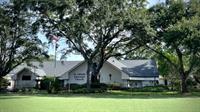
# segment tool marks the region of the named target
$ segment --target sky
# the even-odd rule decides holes
[[[146,0],[149,2],[148,7],[156,4],[162,2],[166,1],[164,0]]]

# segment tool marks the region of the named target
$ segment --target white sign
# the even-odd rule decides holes
[[[74,74],[74,79],[77,80],[84,80],[85,76],[85,73],[77,73],[79,74]]]

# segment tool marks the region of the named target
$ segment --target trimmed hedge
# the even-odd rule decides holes
[[[99,93],[106,92],[108,88],[108,85],[101,83],[93,83],[95,84],[91,84],[91,89],[89,90],[85,87],[87,87],[86,84],[82,85],[74,84],[70,84],[70,88],[71,92],[72,90],[72,93]],[[68,87],[69,87],[69,85],[66,85],[66,88],[64,89],[69,89]]]
[[[106,89],[96,88],[92,88],[88,90],[87,88],[80,88],[82,89],[73,90],[72,93],[103,93],[107,91]]]
[[[127,91],[140,92],[160,92],[169,91],[169,88],[168,87],[163,85],[153,86],[148,86],[140,88],[126,88],[114,85],[111,84],[111,85],[104,84],[100,83],[101,84],[95,83],[97,84],[93,84],[91,85],[91,89],[89,90],[87,90],[86,85],[79,85],[75,84],[71,85],[72,94],[73,93],[99,93],[106,92],[108,90],[123,90]]]
[[[128,89],[128,91],[139,92],[160,92],[169,91],[169,88],[167,86],[161,85],[157,85],[159,86],[148,86],[140,88],[134,88]]]

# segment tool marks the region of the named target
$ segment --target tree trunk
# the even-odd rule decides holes
[[[87,88],[88,90],[91,89],[91,76],[92,70],[91,72],[92,68],[91,70],[92,64],[88,62],[87,65]]]
[[[196,76],[194,76],[195,81],[200,84],[200,81],[198,77]]]
[[[183,60],[183,55],[180,49],[179,49],[177,46],[176,51],[178,57],[180,68],[179,67],[179,72],[181,80],[181,93],[187,93],[188,91],[186,81],[187,77],[189,73],[185,72]]]
[[[96,71],[94,71],[91,78],[91,82],[94,83],[99,83],[100,81],[98,77],[100,76],[98,74],[100,73]]]
[[[87,67],[88,65],[87,70],[87,88],[88,90],[91,89],[91,84],[94,83],[99,83],[100,81],[98,77],[100,76],[98,76],[100,69],[96,69],[96,65],[95,67],[93,62],[87,62]]]
[[[186,83],[187,75],[184,73],[180,73],[181,79],[181,93],[187,93],[188,91],[187,84]]]

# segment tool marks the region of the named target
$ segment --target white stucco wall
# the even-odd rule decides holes
[[[144,81],[142,80],[146,81],[150,81],[159,80],[159,78],[155,78],[149,77],[151,78],[145,77],[146,78],[142,77],[130,77],[129,80],[139,80]]]
[[[142,85],[143,87],[146,86],[154,86],[154,82],[153,81],[145,80],[146,81],[142,81]]]
[[[100,71],[100,83],[111,84],[125,85],[124,84],[123,82],[127,82],[122,80],[121,71],[116,68],[112,65],[107,62],[103,65],[103,66],[101,70]],[[79,84],[85,84],[87,80],[87,76],[86,73],[87,69],[87,65],[88,64],[84,63],[78,66],[78,67],[74,69],[70,72],[69,73],[68,79],[69,77],[69,79],[64,81],[64,83],[65,85],[69,83],[72,84],[72,83]],[[74,76],[78,74],[85,74],[84,78],[82,79],[84,80],[77,80],[76,76]],[[111,81],[109,75],[109,74],[113,75],[111,77]],[[80,77],[79,75],[78,77]]]
[[[18,89],[23,88],[29,87],[27,88],[31,87],[35,87],[36,85],[36,80],[35,82],[36,77],[33,73],[27,70],[23,70],[22,72],[17,75],[17,78],[15,82],[15,88],[20,88]],[[31,76],[31,80],[22,80],[22,76],[24,75],[28,75]]]
[[[103,66],[99,73],[100,75],[100,83],[110,84],[114,84],[120,86],[126,87],[130,87],[130,85],[134,85],[130,83],[130,81],[138,82],[136,85],[138,86],[136,87],[152,86],[155,84],[151,82],[155,80],[159,80],[159,78],[146,78],[134,77],[130,77],[125,73],[120,70],[116,67],[110,63],[108,62],[106,62]],[[66,74],[68,78],[67,80],[64,80],[64,85],[69,84],[85,84],[87,80],[87,74],[86,76],[87,67],[87,63],[85,62],[76,67],[72,70],[67,73]],[[82,80],[77,79],[77,77],[82,77],[85,77],[80,79]],[[77,76],[77,74],[84,74],[84,76],[83,75],[79,75]],[[109,74],[111,74],[111,80]]]
[[[161,76],[159,76],[159,84],[161,85],[165,85],[165,82],[163,77]]]
[[[110,84],[118,84],[123,85],[123,79],[122,81],[121,71],[120,70],[116,68],[112,65],[110,63],[106,62],[103,66],[100,72],[100,81],[101,83]],[[111,73],[111,81],[110,78],[109,73],[110,75]]]
[[[121,71],[122,77],[122,79],[126,80],[130,78],[129,75],[128,75],[125,73]]]
[[[87,69],[87,65],[85,61],[84,63],[81,64],[77,67],[68,73],[69,74],[68,79],[69,80],[65,80],[64,84],[66,85],[68,83],[73,84],[71,83],[80,84],[85,84],[87,79],[86,73]],[[78,75],[80,74],[84,74],[84,76],[82,75]],[[82,77],[84,78],[81,78]]]
[[[69,79],[69,75],[68,74],[70,73],[66,72],[61,76],[58,78],[61,80],[68,80]]]

